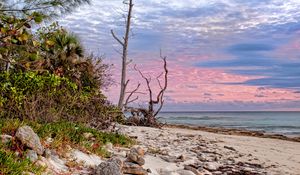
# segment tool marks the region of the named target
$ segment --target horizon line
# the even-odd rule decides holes
[[[215,110],[206,110],[208,111],[202,110],[198,110],[200,111],[194,110],[187,111],[181,110],[174,110],[172,111],[161,111],[161,113],[172,113],[181,112],[179,113],[188,112],[300,112],[300,110],[276,110],[278,111],[274,110],[273,111],[271,110],[219,110],[221,111]]]

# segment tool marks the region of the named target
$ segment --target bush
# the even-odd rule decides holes
[[[0,109],[0,117],[26,119],[38,121],[49,122],[64,120],[87,123],[96,127],[106,127],[113,121],[119,121],[123,118],[119,110],[110,104],[100,90],[106,86],[109,77],[106,73],[109,66],[102,63],[101,59],[96,58],[92,55],[86,56],[82,46],[76,36],[69,33],[56,23],[50,25],[36,30],[32,30],[33,26],[37,29],[39,23],[43,20],[41,14],[33,12],[23,16],[16,16],[0,13]]]
[[[91,91],[87,86],[84,88],[79,89],[77,84],[67,78],[48,73],[41,74],[34,72],[21,72],[19,73],[0,73],[0,110],[1,108],[0,117],[26,119],[45,122],[52,122],[62,120],[81,122],[88,124],[93,123],[94,126],[108,127],[104,123],[110,124],[109,123],[120,119],[119,112],[115,107],[108,103],[105,96],[100,91],[95,89]]]

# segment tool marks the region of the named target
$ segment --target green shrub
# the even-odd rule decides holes
[[[29,159],[23,158],[18,157],[14,152],[6,148],[6,145],[3,145],[1,142],[0,144],[0,174],[6,175],[18,175],[22,174],[26,172],[29,173],[29,172],[37,174],[42,174],[42,173],[44,169],[45,168],[34,165]]]
[[[15,135],[16,130],[21,126],[25,125],[29,125],[36,132],[43,142],[48,138],[53,138],[53,142],[49,145],[47,145],[48,148],[57,150],[64,149],[67,144],[75,148],[82,150],[86,150],[93,153],[97,154],[101,156],[110,156],[103,147],[106,143],[110,142],[114,145],[121,146],[129,146],[135,143],[131,139],[123,135],[111,133],[100,132],[95,129],[92,129],[81,124],[77,124],[70,122],[63,121],[50,123],[40,123],[32,121],[21,120],[17,119],[0,119],[0,134],[4,134]],[[84,137],[84,133],[91,133],[95,139],[92,142],[91,139]]]
[[[39,74],[35,72],[21,72],[19,73],[0,73],[0,117],[11,118],[28,119],[36,121],[51,122],[63,120],[78,122],[82,122],[88,124],[97,124],[97,126],[105,127],[105,122],[109,123],[120,119],[120,114],[118,110],[107,102],[106,97],[102,94],[100,90],[87,91],[88,87],[79,89],[77,84],[71,81],[67,78],[48,73]]]

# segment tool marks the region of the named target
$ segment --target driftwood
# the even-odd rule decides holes
[[[157,120],[157,116],[158,114],[161,110],[164,104],[164,95],[167,89],[168,83],[167,57],[161,55],[160,53],[160,57],[163,61],[163,67],[164,71],[158,76],[156,78],[157,83],[158,83],[160,89],[157,95],[155,97],[153,91],[153,90],[150,83],[151,83],[151,78],[146,77],[141,70],[137,68],[137,66],[134,67],[135,69],[143,79],[145,81],[147,88],[147,93],[149,96],[148,107],[146,108],[138,107],[140,108],[130,107],[129,108],[129,104],[135,101],[139,98],[138,96],[132,99],[133,95],[139,93],[138,91],[140,87],[140,82],[135,89],[130,92],[126,100],[125,105],[125,109],[126,111],[131,113],[132,116],[128,119],[128,124],[140,125],[145,126],[149,126],[160,127],[160,125],[158,121]],[[163,82],[159,79],[163,76]]]

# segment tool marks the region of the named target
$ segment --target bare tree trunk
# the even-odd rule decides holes
[[[118,38],[113,31],[114,30],[111,30],[112,36],[121,44],[123,49],[122,54],[122,66],[121,83],[120,94],[119,98],[118,107],[121,109],[123,109],[125,96],[127,84],[128,84],[129,80],[127,80],[127,67],[128,63],[127,59],[128,53],[129,33],[130,34],[131,23],[133,4],[133,0],[129,0],[128,7],[128,12],[126,20],[126,27],[125,36],[123,37],[123,41]]]

